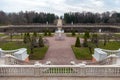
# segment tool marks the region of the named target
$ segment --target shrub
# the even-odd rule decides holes
[[[47,36],[47,30],[44,31],[44,36]]]
[[[35,31],[33,34],[34,37],[37,37],[37,33]]]
[[[26,34],[25,32],[24,35],[23,42],[26,44],[27,43]]]
[[[84,35],[84,39],[87,38],[87,39],[91,37],[90,36],[89,31],[86,31]]]
[[[90,38],[90,36],[89,31],[86,31],[84,35],[84,40],[83,45],[84,47],[88,47],[88,38]]]
[[[72,36],[75,36],[76,35],[75,30],[72,30]]]
[[[44,47],[44,43],[42,37],[40,35],[39,40],[39,47]]]
[[[75,47],[81,47],[80,41],[79,37],[76,37],[76,40]]]
[[[84,38],[83,46],[86,47],[88,47],[88,43],[87,38]]]
[[[48,30],[48,36],[51,36],[51,32],[52,31]]]
[[[97,34],[93,34],[92,36],[92,40],[91,40],[96,46],[97,48],[98,46],[98,41],[99,43],[98,36]]]
[[[26,41],[28,44],[31,40],[30,35],[28,32],[26,35]]]

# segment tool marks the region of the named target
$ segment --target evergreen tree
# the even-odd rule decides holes
[[[32,59],[32,58],[34,55],[33,56],[34,52],[34,38],[32,37],[30,44],[30,51],[29,58]]]
[[[28,44],[31,40],[30,35],[28,32],[26,35],[26,41]]]
[[[32,36],[32,38],[31,42],[33,46],[33,47],[37,47],[36,37],[34,36]]]
[[[90,36],[89,31],[86,31],[84,35],[84,38],[88,38],[86,39],[90,38]]]
[[[84,34],[84,40],[83,45],[84,47],[88,47],[88,38],[90,38],[89,31],[86,31]]]
[[[23,35],[21,32],[21,40],[23,36]]]
[[[33,34],[34,37],[37,37],[37,33],[35,31]]]
[[[31,41],[30,48],[30,53],[33,54],[34,52],[34,38],[33,36]]]
[[[47,36],[47,30],[44,31],[44,36]]]
[[[32,36],[32,39],[34,47],[35,47],[39,46],[37,44],[37,33],[35,31]]]
[[[76,37],[76,40],[75,47],[81,47],[80,41],[79,37]]]
[[[10,33],[10,38],[12,42],[13,35],[14,34]]]
[[[83,45],[84,47],[88,47],[88,42],[86,36],[84,39]]]
[[[72,36],[75,36],[76,35],[75,30],[72,30]]]
[[[104,39],[103,37],[104,41],[104,45],[105,47],[107,43],[107,39],[105,35],[103,35]]]
[[[44,47],[44,43],[42,37],[40,35],[39,40],[39,47]]]
[[[51,36],[51,32],[52,31],[48,30],[48,36]]]
[[[93,34],[92,37],[92,41],[96,46],[97,48],[98,46],[98,41],[99,43],[98,36],[97,34]]]
[[[26,44],[27,43],[27,39],[26,34],[25,32],[24,35],[23,42]]]
[[[92,43],[88,43],[88,48],[91,55],[93,53],[92,48],[94,48],[94,45]]]

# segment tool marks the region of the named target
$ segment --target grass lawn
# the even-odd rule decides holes
[[[18,35],[14,35],[13,34],[12,39],[23,39],[24,38],[24,34],[19,34]],[[40,33],[42,34],[37,34],[37,36],[42,36],[43,38],[44,34]],[[34,34],[30,33],[30,37],[32,37],[32,35]],[[10,39],[10,36],[9,36],[5,39]]]
[[[30,55],[30,51],[29,44],[25,44],[22,42],[0,42],[0,48],[2,48],[4,50],[12,50],[22,48],[27,48],[28,55],[29,53]],[[34,52],[32,58],[30,58],[36,60],[43,59],[44,58],[46,51],[47,53],[48,47],[49,46],[46,46],[42,48],[34,48]]]
[[[0,33],[0,37],[6,36],[6,34],[2,33]]]
[[[80,36],[78,37],[83,38],[84,34],[75,33],[77,34],[75,36],[71,36],[73,35],[70,33],[66,33],[67,38],[68,37],[75,37]]]
[[[72,46],[73,51],[77,59],[84,60],[91,60],[92,58],[92,54],[90,53],[88,48],[84,48],[82,47],[80,48]]]
[[[29,59],[36,60],[40,60],[44,58],[46,51],[47,53],[48,47],[49,46],[44,46],[46,47],[38,48],[34,48],[34,54],[31,55],[33,56]]]
[[[96,48],[95,44],[92,49],[92,51],[93,53],[90,53],[89,49],[86,47],[80,47],[80,48],[72,46],[73,51],[77,59],[83,60],[87,59],[86,60],[92,59],[92,55],[94,53],[94,48]],[[111,50],[118,50],[120,47],[120,42],[110,41],[112,42],[108,42],[106,46],[103,45],[103,42],[100,42],[99,44],[99,48]]]
[[[28,48],[28,45],[26,45],[22,42],[2,42],[4,41],[0,42],[0,48],[2,48],[4,50],[11,50],[21,48]]]
[[[105,49],[114,50],[118,50],[120,47],[120,42],[112,41],[108,42],[105,47],[104,45],[103,47],[103,42],[100,42],[99,45],[100,48]]]
[[[19,35],[13,35],[12,39],[23,39],[24,38],[24,34],[20,35],[22,34],[17,34]],[[37,36],[39,37],[40,36],[45,37],[44,34],[45,33],[38,33]],[[30,33],[30,37],[32,37],[33,33]],[[10,39],[10,36],[9,36],[5,39]],[[51,37],[55,34],[51,34],[51,36],[49,37]]]

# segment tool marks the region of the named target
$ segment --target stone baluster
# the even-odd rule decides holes
[[[41,67],[39,66],[35,67],[37,66],[31,67],[21,67],[23,66],[19,67],[14,67],[14,66],[12,67],[0,67],[0,76],[112,76],[110,77],[115,76],[120,76],[120,67],[116,66],[118,67],[108,67],[110,66],[106,67],[91,67],[93,66],[89,67],[82,68],[80,67]]]

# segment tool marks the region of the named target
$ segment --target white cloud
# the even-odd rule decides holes
[[[27,11],[25,10],[29,11],[33,10],[38,12],[42,11],[47,12],[55,13],[59,15],[63,14],[65,12],[72,12],[70,11],[75,12],[86,11],[99,12],[103,12],[107,10],[110,5],[109,6],[106,4],[108,1],[112,1],[113,0],[0,0],[0,10],[2,10],[8,12],[17,12],[22,11],[20,10]],[[113,1],[114,3],[112,4],[116,4],[120,3],[120,0],[115,0]],[[1,4],[5,4],[3,5],[1,7]],[[115,8],[118,9],[119,9],[119,7]]]
[[[116,4],[120,4],[120,0],[114,0]]]

